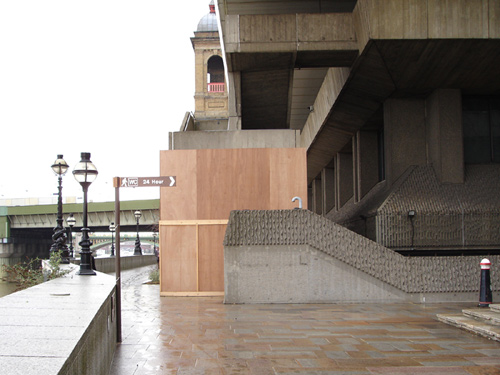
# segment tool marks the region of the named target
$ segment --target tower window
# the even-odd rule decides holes
[[[224,75],[224,70],[223,61],[220,56],[212,56],[208,61],[207,68],[207,72],[208,92],[225,92]]]

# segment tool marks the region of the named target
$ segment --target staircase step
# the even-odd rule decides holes
[[[490,303],[489,308],[492,310],[496,312],[500,313],[500,304],[491,304]]]
[[[468,317],[462,314],[458,315],[450,314],[438,314],[437,317],[439,321],[452,325],[476,334],[492,339],[496,341],[500,341],[500,326],[489,324],[483,321],[478,320],[471,317]]]
[[[496,311],[492,309],[480,308],[475,309],[467,309],[461,310],[465,316],[480,320],[493,325],[500,325],[500,311]]]

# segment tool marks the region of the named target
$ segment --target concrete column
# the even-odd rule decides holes
[[[241,130],[241,76],[240,72],[228,72],[228,107],[229,115],[228,126],[228,130]]]
[[[375,131],[358,131],[353,140],[353,153],[354,175],[354,186],[355,202],[359,202],[379,181],[378,160],[378,133]]]
[[[461,92],[456,89],[440,89],[435,91],[427,98],[427,140],[429,152],[429,158],[441,183],[464,183],[464,177],[463,132],[462,117]]]
[[[322,215],[323,213],[323,201],[322,186],[322,182],[320,178],[319,178],[312,181],[312,196],[313,204],[312,211],[318,215]]]
[[[352,154],[348,153],[338,153],[335,158],[335,162],[336,196],[335,200],[337,209],[340,209],[353,195],[353,159]]]
[[[313,207],[313,197],[312,188],[312,184],[308,186],[307,195],[308,193],[307,208],[307,209],[313,212],[314,212]]]
[[[417,165],[426,165],[427,161],[426,150],[425,104],[425,99],[389,99],[384,104],[384,125],[385,147],[386,173],[386,179],[390,185],[401,176],[410,166]]]
[[[323,206],[322,210],[324,215],[328,214],[335,206],[335,187],[334,168],[327,167],[322,170],[322,176],[321,180],[322,184],[323,200]]]

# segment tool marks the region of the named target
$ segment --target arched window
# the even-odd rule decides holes
[[[224,70],[223,61],[220,56],[213,56],[208,60],[207,67],[207,72],[208,92],[225,92],[224,75]]]

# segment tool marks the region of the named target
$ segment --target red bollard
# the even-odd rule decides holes
[[[479,307],[488,307],[492,302],[492,294],[490,280],[490,270],[491,262],[486,258],[481,260],[481,275],[480,290],[479,303]]]

